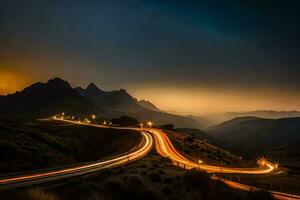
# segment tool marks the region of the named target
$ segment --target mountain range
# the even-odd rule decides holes
[[[144,100],[139,101],[134,98],[123,89],[110,91],[104,91],[100,89],[93,83],[89,84],[85,89],[81,87],[72,88],[69,83],[59,78],[54,78],[45,83],[36,83],[19,92],[5,96],[0,96],[0,113],[7,115],[17,115],[21,114],[28,115],[36,115],[40,117],[46,117],[57,113],[64,112],[80,115],[95,114],[102,118],[108,118],[119,117],[123,115],[129,115],[143,121],[151,120],[156,124],[161,124],[172,123],[178,127],[193,127],[195,128],[200,126],[196,120],[186,117],[167,113],[157,108],[155,105],[148,101]]]
[[[0,97],[0,113],[7,114],[18,114],[22,113],[26,114],[51,114],[60,112],[63,110],[66,112],[70,112],[87,113],[93,111],[93,106],[91,101],[81,96],[77,91],[73,90],[69,83],[57,78],[50,80],[46,83],[36,83],[26,88],[20,92],[15,93]]]

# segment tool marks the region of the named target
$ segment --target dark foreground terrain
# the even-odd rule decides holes
[[[244,200],[257,199],[273,199],[269,193],[263,191],[255,192],[243,192],[231,189],[221,182],[210,179],[207,173],[196,171],[187,171],[172,165],[167,159],[162,158],[153,151],[149,155],[135,162],[122,166],[97,172],[97,173],[42,185],[28,188],[10,190],[0,192],[0,199],[31,200],[71,200],[75,199],[84,200],[107,200],[130,199],[148,200],[163,199],[185,199],[189,200],[200,199],[216,200],[223,199],[240,199]]]
[[[210,175],[204,172],[185,170],[172,165],[169,160],[158,155],[153,148],[149,155],[135,162],[111,169],[102,170],[92,174],[24,188],[0,191],[0,199],[61,200],[77,199],[81,200],[116,199],[236,199],[272,199],[271,195],[265,191],[251,192],[246,192],[233,189],[218,181],[210,179]],[[62,122],[29,120],[9,120],[1,118],[0,123],[0,166],[1,174],[34,170],[103,159],[114,155],[126,152],[135,147],[140,141],[140,136],[137,132],[125,130],[105,129],[68,124]],[[182,130],[165,131],[179,152],[192,159],[200,158],[209,163],[220,164],[227,166],[251,166],[251,161],[245,161],[230,152],[211,144],[207,140]],[[299,185],[298,175],[287,172],[279,175],[251,176],[227,175],[217,174],[221,177],[268,190],[275,190],[297,194]]]
[[[141,135],[134,131],[109,129],[74,125],[60,122],[38,121],[26,122],[7,120],[2,119],[0,122],[0,174],[27,171],[54,167],[81,162],[94,161],[126,152],[133,148],[140,143]]]
[[[217,150],[220,148],[214,148],[210,149],[210,154],[206,155],[210,158],[209,162],[218,161],[221,157],[223,165],[233,163],[236,167],[240,162],[240,166],[254,166],[256,158],[263,156],[269,160],[278,163],[283,173],[267,175],[219,175],[224,178],[240,182],[244,184],[268,190],[273,190],[300,195],[300,175],[299,160],[300,156],[299,145],[299,131],[300,124],[299,118],[269,119],[263,119],[255,117],[246,117],[242,118],[237,118],[213,127],[209,130],[204,132],[200,130],[192,129],[176,129],[177,134],[190,136],[192,142],[185,143],[184,150],[179,143],[173,142],[183,154],[187,150],[195,157],[205,158],[205,154],[208,150],[203,147],[213,145],[228,150],[235,155],[241,156],[243,159],[235,163],[235,159],[229,159],[224,156],[217,155],[224,155]],[[204,144],[209,143],[209,145],[201,145],[200,149],[196,144],[200,142]],[[215,164],[221,164],[219,161]]]

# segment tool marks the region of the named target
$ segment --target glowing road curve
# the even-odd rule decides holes
[[[142,140],[138,148],[128,153],[119,155],[109,159],[105,160],[92,162],[75,166],[64,167],[59,169],[48,169],[42,172],[37,172],[29,174],[15,176],[11,175],[12,176],[8,175],[5,177],[0,178],[0,190],[13,188],[31,185],[41,183],[57,180],[61,179],[85,174],[107,168],[112,167],[118,166],[141,158],[147,154],[151,149],[153,144],[153,140],[150,134],[145,131],[141,132],[142,136]],[[85,123],[81,125],[85,125],[98,126]],[[77,122],[67,121],[71,123],[75,123]]]
[[[210,165],[201,163],[201,164],[191,161],[187,159],[176,150],[168,137],[162,130],[158,129],[151,129],[150,131],[153,135],[155,139],[155,147],[157,151],[161,156],[166,157],[172,160],[175,165],[189,169],[194,168],[203,170],[207,172],[208,173],[227,173],[234,174],[232,173],[247,174],[265,174],[270,173],[276,168],[275,164],[271,163],[267,161],[264,161],[260,167],[254,168],[243,168],[223,167]]]
[[[209,173],[223,173],[254,174],[265,174],[272,173],[277,167],[276,165],[265,160],[261,162],[259,167],[253,168],[239,168],[215,166],[202,163],[197,163],[189,160],[179,153],[175,148],[166,134],[162,130],[153,128],[145,128],[141,129],[137,128],[117,127],[110,127],[102,125],[87,123],[79,121],[75,121],[54,117],[52,119],[80,125],[85,125],[102,128],[110,128],[119,129],[136,130],[141,131],[143,138],[138,149],[129,153],[120,155],[110,159],[83,164],[76,166],[65,167],[60,169],[55,169],[24,175],[14,176],[2,178],[0,176],[0,190],[30,185],[40,183],[76,176],[92,172],[106,168],[113,167],[128,163],[130,161],[136,160],[146,155],[151,149],[153,145],[153,139],[154,137],[156,151],[162,156],[170,159],[176,165],[188,169],[194,168],[203,170]],[[230,181],[213,176],[212,178],[221,180],[230,187],[242,190],[250,191],[251,190],[257,190],[257,188]],[[285,200],[300,199],[300,196],[285,193],[270,191],[276,199]]]

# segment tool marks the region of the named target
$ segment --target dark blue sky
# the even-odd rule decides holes
[[[182,91],[191,90],[196,96],[192,99],[211,97],[222,94],[227,101],[235,96],[251,98],[257,98],[259,102],[248,100],[246,104],[241,104],[240,109],[251,109],[262,108],[270,98],[275,102],[274,109],[300,109],[299,87],[300,81],[299,50],[300,20],[299,13],[300,7],[298,1],[255,1],[180,1],[146,0],[142,1],[132,0],[66,1],[50,0],[46,1],[36,0],[2,0],[0,4],[0,73],[6,76],[5,82],[15,76],[16,87],[10,90],[20,89],[25,83],[48,79],[53,76],[60,76],[68,80],[74,85],[86,85],[91,80],[104,89],[125,88],[140,98],[148,98],[166,108],[176,111],[176,106],[166,107],[171,104],[167,99],[162,102],[150,92],[156,89],[167,91],[172,96],[180,95]],[[0,83],[2,93],[10,92],[6,83]],[[293,99],[293,103],[282,99],[282,95]],[[226,109],[239,109],[238,107],[226,105]]]

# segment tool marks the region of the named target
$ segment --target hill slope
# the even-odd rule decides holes
[[[193,136],[187,132],[188,129],[177,129],[174,131],[169,131],[165,130],[164,132],[167,133],[170,139],[178,151],[179,151],[183,154],[188,158],[197,162],[198,162],[197,158],[201,158],[201,160],[207,163],[220,165],[221,161],[223,165],[234,166],[245,164],[238,158],[240,157],[232,154],[232,153],[210,143],[208,143],[206,139],[202,139],[201,137]],[[200,136],[201,134],[199,130]]]
[[[298,141],[299,142],[295,142],[270,149],[267,153],[268,155],[277,160],[280,160],[282,164],[283,164],[288,167],[292,167],[292,168],[297,170],[299,174],[300,170],[300,142]]]
[[[253,146],[266,148],[278,146],[286,144],[300,140],[300,118],[293,118],[271,119],[265,119],[253,117],[244,117],[240,118],[236,118],[232,120],[222,123],[211,128],[208,132],[211,135],[221,140],[234,142],[243,143]]]
[[[194,138],[199,138],[197,139],[203,140],[211,144],[229,151],[235,154],[235,155],[243,157],[245,159],[251,159],[256,158],[256,157],[261,155],[262,151],[262,150],[257,147],[250,146],[246,144],[235,142],[229,141],[225,141],[214,137],[209,134],[198,129],[184,128],[180,128],[182,129],[177,129],[175,130],[189,135]]]
[[[128,151],[140,143],[140,134],[133,131],[124,130],[106,129],[66,124],[61,122],[38,122],[23,124],[25,123],[0,121],[0,174],[15,172],[32,170],[60,166],[74,163],[92,161],[100,159]]]
[[[264,155],[268,157],[272,160],[278,161],[281,165],[294,170],[299,171],[299,166],[300,162],[299,158],[300,142],[300,118],[265,119],[254,117],[239,117],[220,124],[210,128],[206,133],[216,138],[216,140],[211,140],[212,143],[237,153],[241,154],[246,158],[253,158]]]

